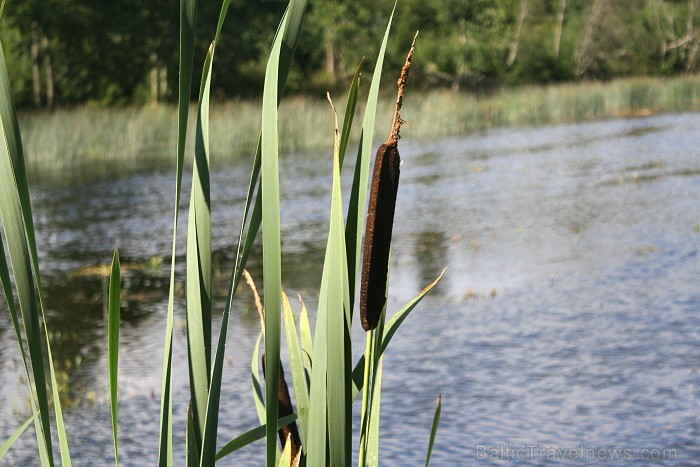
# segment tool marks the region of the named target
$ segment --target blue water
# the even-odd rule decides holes
[[[393,242],[389,313],[397,310],[447,267],[446,277],[406,321],[386,352],[382,404],[381,448],[382,466],[423,464],[436,398],[442,395],[442,416],[431,465],[606,465],[637,459],[636,465],[687,465],[700,463],[700,137],[700,114],[680,114],[535,128],[500,129],[434,142],[401,140],[402,168]],[[74,275],[83,266],[108,262],[116,245],[127,263],[169,254],[174,174],[169,170],[147,172],[78,186],[35,184],[33,198],[51,328],[61,331],[55,353],[70,383],[66,416],[75,466],[104,465],[112,461],[106,365],[106,328],[101,303],[102,279]],[[124,302],[120,366],[120,457],[124,465],[153,465],[157,455],[159,400],[168,267],[160,272],[128,272],[124,279],[133,296]],[[300,293],[312,311],[315,307],[329,210],[330,158],[323,155],[285,155],[282,159],[283,283],[291,298]],[[247,372],[259,325],[250,294],[244,288],[229,333],[220,429],[221,444],[257,423]],[[218,168],[212,179],[214,243],[217,261],[225,273],[230,267],[249,170],[247,163]],[[0,440],[4,440],[28,415],[14,336],[4,304],[0,311]],[[176,302],[175,363],[176,458],[182,464],[187,388],[183,300]],[[29,429],[0,465],[36,465],[35,441]],[[263,445],[252,445],[223,461],[221,465],[263,465]],[[259,281],[261,268],[258,249],[248,267]],[[225,291],[226,273],[216,281],[218,305]]]

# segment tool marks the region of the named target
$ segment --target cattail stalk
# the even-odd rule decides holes
[[[401,118],[400,113],[406,85],[415,47],[417,32],[398,80],[398,92],[392,127],[387,140],[377,151],[371,184],[363,251],[360,299],[360,309],[361,323],[365,331],[373,330],[378,323],[385,304],[390,250],[400,171],[401,158],[397,147],[401,125],[405,123]]]

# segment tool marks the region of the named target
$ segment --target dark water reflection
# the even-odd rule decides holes
[[[430,144],[402,140],[403,164],[393,250],[390,310],[396,310],[447,266],[448,274],[432,296],[427,297],[393,342],[385,359],[382,437],[384,465],[417,465],[424,455],[436,396],[443,394],[443,416],[433,456],[434,465],[469,465],[483,449],[504,447],[572,448],[673,449],[679,459],[655,464],[688,464],[700,460],[700,196],[699,113],[529,129],[504,129]],[[132,269],[125,271],[120,384],[121,454],[126,465],[148,465],[156,458],[161,367],[168,270],[152,259],[170,254],[173,174],[166,169],[72,187],[40,183],[33,187],[35,214],[57,365],[69,383],[67,419],[76,466],[110,463],[111,448],[106,368],[106,328],[102,303],[103,279],[85,267],[108,262],[116,245]],[[327,225],[330,162],[321,156],[286,156],[282,162],[284,285],[291,297],[300,294],[314,310]],[[220,436],[222,443],[256,424],[247,369],[259,324],[249,292],[243,290],[229,333]],[[215,263],[225,274],[231,266],[249,170],[245,165],[217,170],[212,178]],[[10,320],[3,307],[0,316],[0,439],[4,439],[28,416]],[[187,387],[183,302],[177,301],[175,343],[177,445],[181,446]],[[8,455],[6,465],[33,465],[35,441],[28,432]],[[224,465],[262,465],[262,448],[248,447]],[[486,460],[486,464],[548,465],[546,457],[525,455],[526,459]],[[215,282],[217,305],[221,305],[228,279],[222,274]],[[256,279],[261,275],[260,250],[256,250],[248,266]],[[177,253],[184,259],[183,243]]]

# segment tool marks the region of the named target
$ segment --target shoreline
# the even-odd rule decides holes
[[[700,110],[700,74],[669,78],[646,77],[620,79],[607,82],[589,82],[503,88],[482,96],[461,91],[436,90],[413,94],[406,100],[402,114],[406,121],[406,134],[412,139],[422,140],[456,136],[495,127],[551,125],[609,118],[642,117],[659,114]],[[20,111],[20,126],[29,172],[40,176],[63,170],[80,170],[88,167],[120,165],[129,168],[168,165],[174,158],[176,135],[176,115],[175,106],[107,108],[86,105],[52,112]],[[332,147],[333,121],[325,99],[308,96],[293,96],[284,100],[280,108],[280,150],[284,152],[322,151]],[[254,154],[261,122],[259,101],[236,100],[212,104],[210,119],[210,149],[213,158],[228,161]],[[393,109],[393,99],[386,97],[379,101],[376,134],[381,135],[388,131],[382,125],[389,120]],[[194,122],[191,118],[188,139],[191,154],[194,137]],[[359,125],[350,137],[351,145],[359,140]],[[344,103],[345,95],[335,98]],[[358,105],[358,119],[363,106]]]

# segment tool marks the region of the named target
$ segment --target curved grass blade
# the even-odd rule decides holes
[[[346,237],[349,289],[354,291],[361,253],[361,241],[364,229],[364,218],[363,214],[367,201],[367,192],[369,181],[369,171],[379,88],[388,38],[396,6],[395,1],[385,32],[377,59],[367,100],[360,139],[346,221]],[[350,309],[354,308],[354,293],[350,293]]]
[[[120,265],[119,252],[115,249],[112,263],[109,287],[108,341],[110,396],[110,400],[115,461],[115,466],[119,466],[118,445],[118,394],[117,390],[118,384],[118,360],[119,338],[120,316],[120,293],[121,289],[120,284]]]
[[[313,364],[310,381],[310,403],[308,429],[308,438],[304,440],[305,449],[307,457],[307,466],[326,465],[327,407],[326,377],[327,373],[327,314],[321,312],[320,304],[317,317],[312,359]],[[324,289],[326,278],[325,273],[322,278],[321,290]]]
[[[262,166],[263,131],[257,147],[250,179],[239,237],[235,264],[227,302],[226,313],[230,312],[231,299],[237,289],[248,257],[262,222],[263,204],[262,188],[258,190],[255,200],[253,195],[259,179]],[[275,108],[279,103],[289,70],[298,39],[300,29],[306,5],[306,0],[291,0],[283,19],[289,18],[287,28],[278,28],[278,36],[282,30],[282,43],[277,53],[277,62]],[[270,75],[269,80],[276,80]],[[246,223],[248,223],[248,228],[246,233]],[[267,109],[271,107],[268,102]]]
[[[344,115],[340,141],[339,158],[341,170],[342,168],[349,140],[357,102],[360,80],[365,61],[364,57],[363,57],[356,69],[349,89]]]
[[[325,465],[327,453],[330,455],[330,465],[345,465],[345,451],[349,450],[345,442],[346,437],[345,422],[338,417],[347,409],[344,399],[346,388],[340,385],[344,380],[345,316],[343,312],[345,301],[344,296],[346,279],[344,264],[345,249],[343,243],[342,201],[339,184],[339,136],[337,126],[337,116],[333,107],[336,122],[334,143],[333,168],[333,182],[331,208],[331,216],[319,296],[319,303],[313,347],[314,351],[310,385],[310,404],[308,438],[305,442],[308,465]],[[339,423],[340,436],[327,431],[328,425],[336,428],[335,423]],[[334,363],[338,366],[331,369],[332,375],[328,372]],[[329,435],[328,450],[326,440]]]
[[[311,357],[313,354],[313,342],[308,315],[308,312],[304,302],[300,299],[301,303],[300,320],[300,338],[301,342],[302,358],[307,381],[307,386],[308,388],[308,383],[312,370],[312,362]]]
[[[292,451],[290,439],[288,438],[286,442],[284,443],[284,447],[282,453],[279,460],[278,467],[289,467],[291,463],[292,457]]]
[[[0,281],[14,328],[16,338],[20,351],[22,361],[27,381],[31,380],[27,357],[25,351],[18,317],[12,290],[9,271],[4,252],[5,252],[2,239],[2,235],[0,235]],[[41,428],[39,410],[37,406],[36,393],[33,385],[29,383],[29,397],[33,415],[29,420],[35,422],[35,434],[37,438],[38,445],[41,463],[42,466],[49,465],[48,458]]]
[[[275,422],[278,417],[278,394],[280,362],[281,318],[281,254],[279,172],[278,154],[279,148],[277,118],[278,95],[281,90],[279,80],[282,45],[282,40],[285,34],[289,11],[289,6],[282,19],[272,47],[266,70],[262,104],[261,155],[261,175],[263,242],[263,272],[265,319],[265,352],[267,359],[267,369],[265,377],[266,399],[266,424],[267,428],[266,441],[267,463],[268,467],[274,467],[277,452]]]
[[[326,279],[322,286],[319,296],[319,314],[323,313],[327,314],[327,394],[328,426],[332,428],[328,433],[329,443],[329,465],[338,466],[349,465],[351,460],[351,415],[350,386],[345,383],[350,376],[349,366],[346,362],[346,353],[351,352],[348,325],[344,311],[349,304],[347,281],[347,272],[342,197],[340,175],[340,138],[337,115],[333,106],[335,118],[335,139],[333,158],[333,176],[330,223],[323,274]],[[314,381],[311,388],[319,388],[313,385],[318,381]]]
[[[11,93],[3,49],[0,43],[0,114],[2,137],[0,148],[0,214],[14,277],[16,291],[23,323],[33,378],[28,378],[29,384],[33,383],[37,398],[39,417],[37,421],[37,437],[40,442],[40,450],[50,466],[54,464],[53,458],[48,397],[39,319],[39,313],[43,313],[40,284],[34,281],[38,276],[38,266],[29,199],[28,187],[17,120]],[[60,400],[56,399],[55,410],[58,422],[60,413]],[[6,296],[9,303],[12,295]],[[47,350],[50,351],[47,337]],[[53,390],[58,392],[54,383]],[[32,264],[35,270],[32,275]],[[51,365],[51,354],[48,361]],[[50,367],[53,378],[52,365]]]
[[[435,412],[432,425],[430,439],[426,458],[426,462],[425,466],[428,467],[430,460],[435,440],[439,425],[441,412],[441,394],[438,398]]]
[[[256,409],[261,425],[265,426],[265,401],[260,382],[261,380],[259,372],[259,364],[260,360],[259,355],[259,350],[263,335],[263,331],[259,335],[253,350],[251,361],[251,373],[253,393]]]
[[[369,408],[370,393],[369,389],[362,392],[360,426],[360,442],[358,456],[358,466],[363,467],[366,463],[367,441],[369,416],[370,406]],[[374,345],[373,346],[375,330],[370,330],[366,332],[366,344],[364,356],[365,361],[374,361],[373,355]],[[370,387],[372,365],[364,365],[363,370],[362,388]]]
[[[222,447],[216,455],[216,461],[220,460],[226,456],[236,451],[265,437],[266,433],[266,425],[261,425],[237,437]],[[293,414],[286,417],[280,418],[277,423],[277,430],[291,423],[297,419],[297,414]]]
[[[295,397],[302,439],[306,439],[308,426],[309,400],[309,394],[302,360],[302,356],[298,338],[296,326],[289,301],[287,296],[283,291],[283,309],[286,338]]]
[[[396,313],[392,317],[384,326],[378,357],[381,356],[388,346],[392,338],[402,323],[430,290],[435,287],[445,274],[444,269],[439,276],[401,309]],[[356,398],[363,386],[363,379],[365,363],[365,356],[363,355],[359,360],[354,369],[352,375],[353,384],[352,393],[352,400]]]
[[[209,140],[209,103],[212,69],[215,49],[229,3],[225,0],[221,10],[215,38],[210,47],[205,61],[200,88],[195,146],[195,163],[193,167],[192,189],[188,221],[187,276],[187,292],[188,352],[190,363],[191,396],[193,403],[193,414],[197,423],[192,433],[201,450],[200,464],[208,465],[214,462],[221,377],[223,365],[223,351],[221,347],[225,341],[229,314],[225,313],[220,337],[217,368],[211,370],[211,220]],[[212,378],[216,379],[214,393],[211,393]]]
[[[0,447],[0,461],[16,441],[23,433],[29,425],[33,422],[35,417],[33,416],[25,421]]]
[[[15,179],[15,186],[21,205],[21,213],[24,223],[24,233],[33,275],[34,284],[32,288],[36,288],[39,309],[43,322],[46,322],[42,283],[40,273],[33,220],[30,198],[19,127],[10,89],[5,60],[4,52],[0,46],[1,73],[0,112],[6,148],[12,160],[12,167]],[[53,398],[54,402],[54,413],[62,465],[66,467],[70,467],[71,462],[56,379],[48,331],[44,325],[44,338]],[[47,462],[53,463],[53,454],[48,448],[46,452],[40,452],[42,459],[46,458]],[[37,391],[39,410],[45,405],[40,394],[46,393],[43,387]],[[45,427],[50,426],[50,422],[42,416],[42,423]],[[48,446],[52,442],[47,438],[42,444]],[[37,432],[37,437],[41,438],[44,434]],[[31,355],[33,347],[29,347],[31,360]],[[43,373],[40,379],[45,380]],[[38,341],[39,349],[42,344]],[[4,185],[9,189],[10,185]]]
[[[214,45],[212,42],[206,57],[200,90],[192,181],[188,219],[186,283],[188,352],[190,383],[190,394],[195,425],[190,433],[201,453],[205,428],[206,409],[209,393],[211,362],[211,218],[208,126],[209,106],[209,91]]]
[[[172,348],[174,313],[175,275],[177,232],[181,191],[190,96],[192,83],[195,29],[196,22],[197,0],[180,0],[180,51],[179,70],[178,127],[176,165],[176,180],[173,227],[169,292],[165,334],[160,423],[159,448],[159,467],[172,466]]]
[[[372,380],[372,385],[371,408],[369,414],[369,418],[367,438],[367,443],[366,466],[371,467],[379,467],[379,427],[380,417],[381,395],[383,358],[380,358],[376,371]]]

